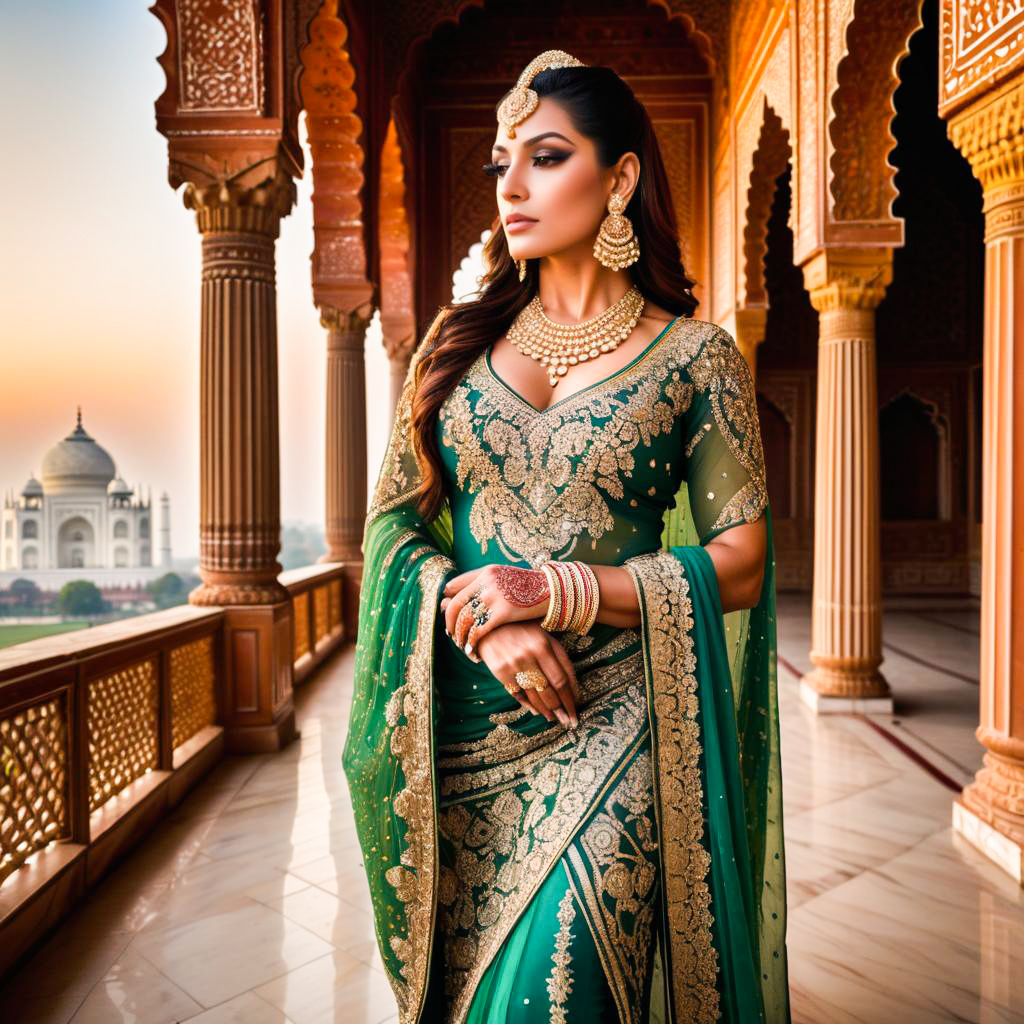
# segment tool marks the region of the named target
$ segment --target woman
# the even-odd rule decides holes
[[[754,392],[748,368],[728,333],[691,315],[697,305],[682,267],[665,171],[648,115],[616,73],[549,50],[532,61],[500,105],[492,161],[500,223],[485,247],[488,270],[478,300],[442,309],[413,356],[366,525],[352,715],[344,756],[384,964],[398,998],[401,1022],[789,1021],[775,655],[774,560]]]

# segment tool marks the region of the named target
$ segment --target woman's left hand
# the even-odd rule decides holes
[[[506,623],[541,618],[546,614],[549,598],[547,578],[544,571],[500,564],[493,564],[459,574],[448,581],[443,592],[444,596],[440,606],[445,615],[446,631],[460,649],[475,661],[480,661],[473,649],[479,640],[497,626]],[[469,602],[475,593],[486,608],[488,613],[485,623],[476,624]]]

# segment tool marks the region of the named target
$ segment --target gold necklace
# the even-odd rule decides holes
[[[524,354],[531,357],[546,367],[551,387],[566,373],[569,366],[595,358],[618,347],[632,332],[640,319],[645,303],[644,297],[634,285],[618,300],[597,316],[574,324],[563,324],[553,321],[545,314],[538,293],[518,315],[506,333],[508,340]]]

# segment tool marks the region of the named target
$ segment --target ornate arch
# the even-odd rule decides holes
[[[389,121],[380,158],[379,239],[380,261],[380,304],[383,339],[389,359],[395,359],[401,350],[411,351],[415,341],[414,294],[409,260],[411,244],[405,202],[405,183],[404,166],[394,118]]]
[[[743,230],[743,256],[741,277],[738,290],[741,308],[767,307],[764,274],[767,228],[778,177],[784,172],[792,156],[789,133],[772,107],[764,100],[763,115],[757,144],[752,157]]]
[[[909,53],[909,39],[923,24],[920,14],[920,0],[856,0],[842,35],[844,47],[836,68],[836,86],[829,98],[828,136],[830,147],[828,194],[831,206],[829,220],[833,222],[871,222],[900,225],[901,220],[892,216],[892,203],[897,193],[894,183],[895,168],[887,159],[896,142],[890,128],[895,111],[892,97],[899,83],[897,69],[901,59]]]
[[[364,150],[359,142],[363,124],[356,113],[355,72],[347,51],[348,29],[338,12],[338,0],[324,0],[309,26],[309,42],[300,52],[301,76],[299,86],[306,119],[312,157],[314,248],[312,255],[312,279],[314,302],[324,315],[350,313],[362,307],[368,317],[372,288],[366,277],[366,255],[362,201]]]

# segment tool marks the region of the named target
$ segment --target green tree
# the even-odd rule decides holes
[[[78,580],[65,583],[59,592],[56,602],[56,608],[59,614],[66,616],[75,616],[99,614],[109,609],[108,605],[93,582],[85,580]]]
[[[157,579],[149,582],[146,587],[147,591],[158,608],[167,608],[185,603],[187,599],[189,588],[184,579],[176,573],[168,572]]]
[[[17,606],[30,609],[37,606],[41,597],[40,589],[34,581],[24,578],[17,578],[10,584],[9,592],[16,597]]]

